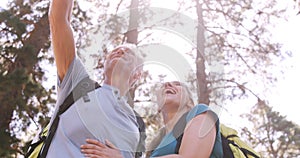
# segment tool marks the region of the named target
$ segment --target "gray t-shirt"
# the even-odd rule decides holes
[[[61,157],[67,158],[72,157],[85,157],[80,151],[80,146],[86,143],[86,138],[96,139],[102,142],[106,139],[110,141],[121,150],[122,155],[126,158],[134,157],[134,152],[136,149],[138,143],[139,137],[138,125],[133,111],[127,103],[125,98],[120,96],[119,90],[111,86],[105,84],[101,87],[87,94],[91,100],[88,102],[84,102],[82,98],[77,101],[64,113],[60,117],[60,121],[55,135],[54,136],[47,155],[48,158]],[[66,97],[77,84],[80,81],[88,75],[81,61],[76,57],[70,65],[67,73],[62,82],[58,84],[58,99],[56,105],[56,109],[54,113],[56,114],[59,105],[61,105]]]

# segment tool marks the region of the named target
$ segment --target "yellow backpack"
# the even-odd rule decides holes
[[[220,130],[222,139],[222,143],[224,158],[260,158],[260,155],[251,148],[250,146],[240,139],[237,134],[238,134],[237,131],[231,128],[224,125],[225,124],[220,124]]]
[[[30,145],[30,147],[28,153],[24,156],[27,158],[37,158],[42,147],[44,143],[44,139],[45,140],[48,133],[49,125],[50,124],[48,124],[39,135],[39,140],[36,142]]]

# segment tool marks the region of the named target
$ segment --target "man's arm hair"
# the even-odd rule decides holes
[[[75,56],[75,44],[72,30],[70,22],[70,19],[73,6],[73,0],[52,0],[49,12],[49,20],[51,33],[52,43],[53,48],[54,52],[55,60],[57,68],[57,71],[60,81],[62,81],[68,69],[70,64],[73,60]]]

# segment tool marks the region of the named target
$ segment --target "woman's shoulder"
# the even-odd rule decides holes
[[[213,114],[211,115],[217,116],[213,110],[207,105],[203,104],[198,104],[194,106],[189,112],[186,118],[187,122],[194,118],[195,117],[208,111],[211,113]]]
[[[187,116],[188,117],[195,117],[195,116],[203,113],[211,109],[206,105],[204,104],[197,104],[199,105],[195,105],[189,112]]]

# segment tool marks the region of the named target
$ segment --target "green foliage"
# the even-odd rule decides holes
[[[0,157],[13,157],[18,153],[22,154],[26,151],[25,138],[20,138],[19,134],[22,133],[31,138],[33,134],[28,127],[34,124],[38,126],[46,124],[50,109],[55,100],[53,99],[54,89],[46,89],[42,86],[45,79],[44,69],[39,65],[42,60],[54,61],[48,50],[50,46],[49,37],[49,29],[47,15],[49,1],[32,0],[28,1],[20,0],[13,0],[9,5],[9,9],[0,12],[0,95],[1,108],[0,115]],[[263,87],[263,92],[266,87],[272,85],[276,80],[276,76],[273,76],[269,68],[278,63],[272,63],[273,59],[281,58],[286,56],[279,51],[280,45],[271,42],[271,34],[267,27],[272,25],[272,20],[286,16],[283,9],[276,9],[276,1],[268,1],[256,6],[251,0],[233,1],[209,1],[204,0],[201,4],[203,12],[203,20],[205,35],[205,51],[201,53],[205,55],[205,65],[210,65],[208,69],[203,72],[210,72],[206,75],[208,82],[208,91],[212,105],[222,105],[225,100],[246,98],[250,95],[260,95],[253,92],[252,87]],[[102,72],[104,59],[109,47],[123,43],[128,29],[128,13],[121,13],[130,5],[129,1],[120,1],[117,5],[113,5],[113,1],[107,0],[91,1],[92,7],[84,11],[81,7],[79,1],[75,1],[72,22],[77,50],[84,61],[82,47],[94,46],[90,38],[91,34],[102,34],[96,37],[99,42],[96,46],[100,49],[96,52],[90,52],[92,58],[99,60],[97,67],[100,76]],[[272,109],[265,109],[266,115],[258,111],[253,114],[252,121],[259,123],[262,118],[267,119],[269,123],[257,125],[257,132],[265,132],[270,129],[270,136],[275,136],[268,142],[287,148],[285,153],[292,157],[295,150],[299,152],[299,127],[288,121],[277,112],[272,112]],[[137,85],[136,96],[146,96],[141,100],[134,99],[141,111],[145,111],[144,117],[150,132],[156,131],[161,126],[159,118],[153,108],[151,95],[155,90],[146,86],[142,88],[145,83],[150,83],[153,78],[147,73]],[[170,17],[153,24],[144,30],[138,27],[138,33],[147,32],[157,25],[166,26],[166,28],[184,26],[178,19],[178,15],[171,15]],[[154,13],[148,10],[150,1],[139,1],[139,24],[144,24],[152,20]],[[186,11],[195,14],[196,9],[191,1],[180,0],[178,4],[178,12]],[[260,138],[250,137],[251,142],[258,146],[265,146],[265,152],[269,152],[267,138],[263,137],[269,133],[259,133]],[[194,72],[189,79],[194,90],[198,91]],[[146,37],[150,43],[160,41],[150,40],[151,33],[147,33]],[[194,58],[197,50],[192,47],[190,54]],[[192,33],[192,42],[196,43],[196,31]],[[98,77],[98,81],[103,81],[102,77]],[[290,145],[283,145],[285,143]]]
[[[245,114],[244,116],[248,118],[248,120],[254,125],[251,133],[251,129],[244,127],[242,133],[247,137],[250,142],[260,150],[262,156],[267,158],[278,157],[300,157],[300,126],[288,120],[287,120],[286,116],[282,116],[279,112],[273,110],[273,108],[269,106],[263,101],[259,101],[257,105],[251,110],[251,114]]]
[[[3,11],[2,13],[1,11],[0,17],[0,21],[5,23],[7,26],[8,28],[9,26],[9,31],[12,31],[10,32],[14,34],[20,39],[22,35],[22,34],[26,32],[26,26],[18,17],[14,16],[11,12],[7,11]]]
[[[41,2],[37,1],[26,2],[20,1],[15,2],[17,3],[11,2],[9,10],[3,10],[0,12],[1,34],[0,59],[1,63],[0,72],[0,99],[1,105],[0,120],[0,137],[1,141],[0,150],[0,157],[16,157],[16,155],[26,152],[23,142],[32,137],[31,133],[27,133],[31,130],[28,127],[37,122],[44,124],[48,119],[47,114],[49,111],[49,106],[54,104],[54,99],[50,96],[54,94],[52,89],[48,90],[43,87],[42,84],[44,73],[38,63],[44,58],[40,58],[40,51],[44,49],[48,49],[49,45],[44,44],[48,42],[49,31],[48,27],[43,28],[41,23],[48,19],[45,11],[49,7],[34,8]],[[42,39],[36,42],[32,42],[37,38]],[[32,12],[33,9],[37,9],[34,15]],[[21,134],[29,138],[22,138]],[[47,39],[47,41],[43,41],[43,39]],[[40,29],[43,31],[36,31]]]
[[[46,89],[43,85],[46,79],[44,69],[40,64],[44,59],[53,64],[53,56],[48,51],[50,46],[49,35],[50,31],[49,27],[48,18],[49,1],[31,0],[32,1],[14,0],[9,2],[9,9],[0,11],[0,32],[1,36],[0,47],[0,60],[1,64],[0,71],[0,100],[1,104],[0,119],[0,150],[0,157],[15,157],[26,152],[29,144],[27,141],[31,140],[36,133],[38,128],[45,126],[49,119],[49,110],[53,107],[55,100],[53,97],[55,88]],[[74,9],[73,13],[75,18],[72,19],[72,24],[76,34],[75,35],[77,39],[76,46],[81,47],[87,45],[87,35],[86,30],[89,30],[91,24],[90,19],[81,9],[76,1],[74,5]]]

